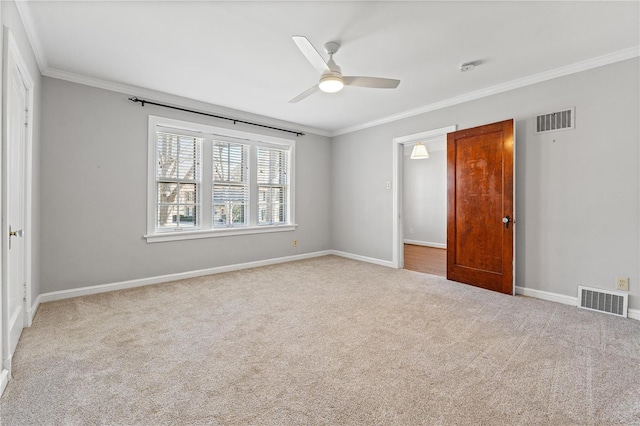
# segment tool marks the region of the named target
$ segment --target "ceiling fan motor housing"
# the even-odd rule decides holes
[[[323,91],[329,93],[334,93],[340,91],[344,86],[344,82],[342,77],[341,68],[337,65],[333,59],[333,52],[329,52],[330,58],[327,64],[329,71],[324,72],[321,77],[319,83],[318,87]],[[325,44],[325,49],[327,45],[332,43],[332,42]]]
[[[340,47],[340,43],[333,41],[331,41],[324,44],[325,51],[330,55],[334,54],[338,51]]]

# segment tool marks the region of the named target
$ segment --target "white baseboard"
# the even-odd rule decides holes
[[[393,262],[364,256],[349,253],[335,250],[330,250],[330,254],[354,260],[356,260],[388,267],[395,268]]]
[[[310,253],[238,264],[236,264],[192,271],[138,279],[119,282],[44,293],[39,295],[30,311],[30,315],[35,313],[40,304],[53,301],[89,295],[156,284],[209,275],[259,267],[324,256],[331,254],[347,258],[389,267],[393,267],[392,262],[333,250],[326,250]]]
[[[442,244],[444,243],[427,242],[415,240],[404,239],[403,241],[405,244],[409,244],[422,246],[431,247],[435,248],[446,249],[447,247],[446,243]]]
[[[100,285],[40,294],[36,299],[28,313],[30,318],[29,327],[41,303],[106,292],[174,281],[183,279],[234,271],[259,267],[329,255],[333,255],[388,267],[395,268],[393,262],[349,253],[335,250],[326,250],[310,253],[264,260],[185,272]],[[568,296],[550,292],[516,286],[516,294],[573,306],[577,306],[578,302],[577,297]],[[629,308],[628,317],[635,320],[640,320],[640,310]],[[0,376],[3,381],[5,376]],[[0,383],[0,389],[2,389],[2,383]]]
[[[33,303],[30,309],[28,309],[27,314],[27,327],[31,327],[35,316],[42,300],[42,295],[39,295]]]
[[[538,290],[521,287],[516,286],[516,294],[549,301],[560,303],[572,306],[578,306],[578,298],[545,291]],[[640,310],[628,308],[628,318],[636,320],[640,320]]]
[[[9,371],[5,369],[3,369],[0,373],[0,395],[1,397],[8,383],[9,375]]]
[[[218,267],[180,273],[152,277],[119,282],[113,283],[45,293],[41,294],[37,300],[37,304],[53,301],[119,290],[174,281],[184,279],[259,267],[324,256],[332,254],[330,250],[264,260]]]
[[[564,304],[573,306],[577,306],[578,302],[577,297],[568,296],[550,292],[539,290],[516,286],[516,294],[544,300],[551,301]]]

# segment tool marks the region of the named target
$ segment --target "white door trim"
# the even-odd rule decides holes
[[[432,139],[436,137],[443,136],[458,129],[456,125],[444,127],[404,136],[393,138],[393,152],[392,160],[393,162],[393,195],[393,254],[392,263],[395,268],[402,268],[404,259],[403,252],[403,214],[402,210],[403,196],[402,192],[403,186],[402,175],[403,177],[403,145],[418,141],[419,140]]]
[[[27,122],[25,134],[25,156],[24,161],[25,193],[24,218],[25,270],[26,294],[23,307],[25,325],[30,326],[32,322],[31,296],[32,274],[31,260],[32,256],[32,238],[31,234],[32,226],[32,170],[33,155],[32,150],[33,127],[34,83],[18,46],[8,27],[3,27],[3,40],[2,93],[6,95],[10,66],[15,66],[20,74],[26,90]],[[9,323],[5,317],[7,310],[7,262],[8,258],[7,247],[8,242],[7,203],[7,158],[6,154],[8,139],[6,122],[7,118],[7,103],[6,96],[2,96],[2,158],[1,162],[2,178],[2,194],[0,198],[2,217],[1,239],[2,243],[2,309],[2,352],[3,358],[8,351],[9,338],[8,333]],[[8,377],[11,377],[11,355],[5,359],[2,367],[8,371]]]

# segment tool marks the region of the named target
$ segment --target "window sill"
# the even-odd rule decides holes
[[[149,243],[197,239],[222,237],[244,235],[268,233],[279,232],[294,231],[298,225],[294,224],[292,225],[280,225],[264,226],[242,227],[234,227],[228,228],[188,231],[170,231],[162,233],[148,234],[143,236]]]

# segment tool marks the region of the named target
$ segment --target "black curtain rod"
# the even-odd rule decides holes
[[[133,102],[140,103],[143,107],[147,104],[168,108],[191,113],[203,115],[220,119],[231,121],[235,124],[240,123],[260,127],[294,134],[297,136],[304,136],[305,133],[298,131],[291,130],[279,128],[257,123],[221,116],[203,112],[173,106],[154,102],[138,98],[134,96],[128,99]]]

